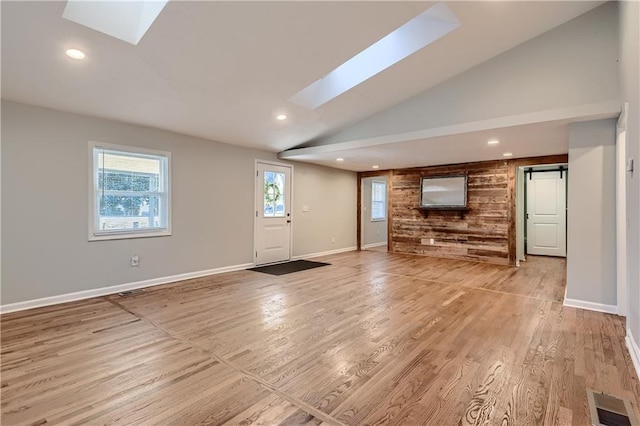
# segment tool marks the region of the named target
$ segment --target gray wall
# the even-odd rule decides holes
[[[215,142],[159,130],[15,103],[2,101],[2,304],[6,304],[108,286],[253,262],[254,159],[276,160],[275,154]],[[167,237],[88,242],[88,144],[89,140],[170,151],[172,155],[173,236]],[[307,218],[293,211],[293,256],[356,246],[356,173],[296,163],[294,169],[294,209],[305,201],[315,207]],[[131,269],[128,261],[134,253],[140,256],[140,267]],[[330,235],[336,235],[336,244],[331,244]]]
[[[619,3],[620,9],[620,79],[622,99],[629,102],[626,135],[627,158],[635,159],[635,170],[633,174],[626,172],[627,260],[627,283],[630,298],[629,302],[628,323],[636,343],[640,337],[640,192],[640,84],[639,80],[640,70],[640,3],[636,1],[623,1]]]
[[[294,186],[294,226],[293,237],[294,255],[303,255],[356,246],[357,175],[353,173],[304,163],[295,163],[294,173],[295,177]],[[307,212],[302,211],[305,204],[308,208]],[[335,237],[335,243],[331,242]]]
[[[387,176],[379,176],[381,177],[362,178],[362,208],[361,245],[364,246],[374,244],[387,243],[387,220],[379,221],[371,221],[371,204],[372,200],[371,181],[378,181],[387,182]]]
[[[567,298],[607,305],[616,305],[616,269],[615,158],[616,119],[609,119],[570,124],[569,137],[568,209],[567,252]]]
[[[617,6],[615,2],[609,2],[593,10],[514,48],[389,109],[362,121],[351,127],[308,145],[334,143],[381,136],[527,113],[615,100],[619,99],[617,78],[618,40]]]

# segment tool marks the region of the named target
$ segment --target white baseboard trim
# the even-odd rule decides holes
[[[354,246],[353,247],[349,247],[333,250],[322,252],[313,253],[302,255],[297,255],[292,257],[292,260],[297,260],[307,258],[312,258],[329,255],[342,253],[352,251],[356,251],[358,247]]]
[[[382,246],[386,246],[389,244],[386,242],[382,242],[380,243],[376,243],[368,244],[361,246],[361,250],[362,248],[363,250]]]
[[[70,293],[3,305],[0,305],[0,314],[20,311],[40,307],[53,305],[107,295],[137,289],[191,279],[198,278],[205,276],[247,269],[256,266],[252,263],[248,263],[186,273],[129,283]],[[317,257],[357,250],[357,247],[349,247],[328,251],[320,252],[297,256],[292,257],[292,260]]]
[[[53,305],[80,300],[112,294],[130,290],[139,289],[164,284],[211,275],[247,269],[254,266],[253,262],[200,271],[180,274],[141,281],[87,290],[59,295],[3,305],[0,306],[0,314],[25,310],[40,307]]]
[[[565,298],[563,305],[568,307],[579,308],[594,311],[607,313],[612,314],[617,314],[618,309],[616,305],[610,305],[591,302],[581,300]]]
[[[625,340],[637,375],[640,377],[640,349],[637,344],[631,332],[630,328],[627,327]]]

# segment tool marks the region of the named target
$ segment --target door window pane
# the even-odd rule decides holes
[[[284,204],[285,206],[285,174],[271,171],[264,171],[264,192],[263,215],[265,217],[285,217]]]

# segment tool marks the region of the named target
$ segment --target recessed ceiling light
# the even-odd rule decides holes
[[[375,169],[379,169],[379,165],[373,165],[372,168]]]
[[[282,120],[280,121],[287,119],[287,115],[283,114],[280,114],[276,116],[277,121],[278,120]]]
[[[487,142],[489,146],[490,145],[495,145],[499,144],[499,140],[495,139],[494,140],[490,140]]]
[[[335,161],[339,162],[343,162],[344,160],[345,159],[340,157],[335,159],[337,160]]]
[[[504,152],[503,155],[505,157],[511,157],[513,154],[510,152]]]
[[[73,59],[80,60],[84,59],[85,58],[85,54],[81,51],[77,49],[67,49],[65,52],[67,56]]]

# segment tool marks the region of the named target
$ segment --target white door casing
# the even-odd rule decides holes
[[[627,316],[629,301],[629,296],[627,286],[627,240],[626,236],[627,232],[626,199],[626,154],[626,125],[628,109],[628,103],[625,102],[618,120],[617,127],[616,152],[616,218],[616,237],[617,246],[616,251],[617,273],[617,314],[623,316]]]
[[[567,170],[561,171],[549,171],[529,173],[525,175],[527,190],[527,254],[566,257],[566,188]]]
[[[254,261],[255,265],[261,265],[291,260],[291,223],[292,166],[266,162],[256,161],[255,209],[255,220]]]

